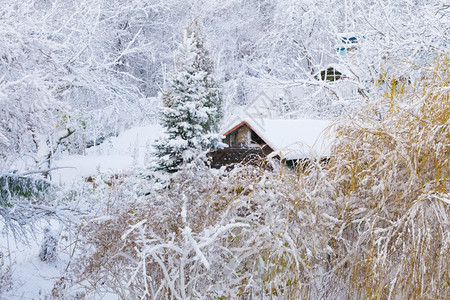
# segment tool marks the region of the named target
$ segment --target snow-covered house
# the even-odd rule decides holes
[[[296,120],[288,119],[263,119],[250,117],[242,120],[237,120],[225,128],[222,133],[224,137],[223,142],[229,146],[212,153],[211,155],[213,159],[212,166],[215,167],[241,162],[255,156],[264,157],[276,157],[289,164],[307,159],[316,158],[322,159],[329,156],[331,139],[327,129],[330,125],[330,121],[315,120],[307,119]]]

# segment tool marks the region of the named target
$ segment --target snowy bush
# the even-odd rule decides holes
[[[397,89],[389,89],[387,99],[377,105],[368,107],[351,121],[340,122],[339,137],[330,166],[329,181],[334,187],[334,203],[336,211],[335,230],[329,245],[334,249],[332,280],[337,286],[348,286],[347,296],[354,299],[369,298],[418,299],[445,299],[449,297],[450,243],[449,229],[450,201],[449,195],[450,183],[450,108],[448,84],[450,77],[448,56],[438,57],[435,64],[423,73],[423,79],[399,93]]]
[[[52,203],[55,199],[55,195],[59,192],[57,188],[48,181],[36,176],[23,176],[19,174],[9,174],[0,176],[0,225],[5,229],[7,233],[11,233],[14,237],[25,241],[29,238],[28,234],[34,232],[38,220],[43,217],[48,218],[54,217],[64,219],[70,217],[63,211],[53,207]]]
[[[39,254],[39,258],[44,262],[53,262],[57,259],[58,255],[58,251],[59,233],[56,232],[51,230],[50,228],[46,227],[44,230],[44,237]]]
[[[0,251],[0,296],[11,289],[13,285],[11,271],[10,267],[9,267],[5,265],[4,256],[3,252]]]
[[[306,295],[317,295],[321,292],[313,278],[321,271],[316,265],[327,257],[325,239],[316,236],[327,230],[317,221],[320,203],[314,203],[303,189],[298,175],[284,172],[283,176],[249,166],[242,168],[237,168],[229,174],[201,174],[184,171],[173,177],[169,188],[152,192],[147,196],[122,206],[108,215],[91,220],[82,229],[84,248],[88,251],[79,259],[82,263],[79,270],[80,282],[87,281],[95,290],[101,284],[116,292],[123,298],[141,298],[163,299],[171,297],[176,299],[226,297],[259,298],[265,295],[277,296],[290,295],[300,297]]]
[[[0,205],[2,202],[6,202],[12,198],[17,197],[31,198],[34,197],[41,197],[51,190],[51,184],[45,180],[38,178],[10,175],[0,176]]]

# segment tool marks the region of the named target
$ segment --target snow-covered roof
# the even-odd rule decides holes
[[[225,128],[222,134],[227,135],[235,130],[245,124],[249,127],[275,151],[270,156],[278,155],[284,159],[296,159],[308,157],[320,157],[329,156],[330,152],[330,145],[332,141],[332,137],[331,130],[326,130],[330,127],[331,121],[304,119],[269,119],[248,118],[237,120]]]

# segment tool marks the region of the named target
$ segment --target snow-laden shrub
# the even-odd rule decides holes
[[[0,177],[0,205],[9,200],[13,197],[21,197],[25,198],[40,197],[44,196],[45,193],[51,191],[51,186],[49,182],[43,179],[30,177],[10,175],[4,175]]]
[[[450,295],[450,225],[449,221],[450,213],[450,91],[448,87],[450,79],[449,59],[441,56],[433,66],[424,72],[423,79],[414,85],[407,86],[400,93],[396,88],[388,91],[386,100],[368,107],[351,121],[345,120],[339,124],[338,137],[329,169],[329,183],[333,185],[336,214],[335,231],[330,245],[334,253],[332,278],[336,286],[348,286],[347,297],[353,299],[448,299]]]
[[[41,246],[40,250],[39,255],[40,260],[44,262],[53,262],[57,259],[58,255],[59,232],[52,230],[48,227],[47,226],[44,230],[44,237]]]
[[[264,296],[299,297],[319,294],[314,277],[321,272],[317,265],[327,257],[325,239],[319,237],[328,230],[318,222],[321,203],[316,203],[302,189],[302,176],[289,173],[278,174],[251,167],[237,168],[228,174],[198,174],[183,172],[173,177],[169,188],[153,192],[137,201],[132,201],[107,215],[90,221],[82,229],[84,248],[89,250],[81,259],[82,264],[79,271],[80,281],[88,282],[95,288],[107,287],[119,294],[122,298],[179,299],[191,298],[210,299],[215,297],[240,298],[259,298]]]
[[[12,278],[11,270],[10,266],[5,266],[4,256],[3,252],[0,251],[0,296],[11,289],[13,285]]]
[[[60,220],[67,220],[73,217],[69,203],[65,199],[64,191],[63,191],[49,181],[37,176],[27,176],[15,174],[0,175],[0,226],[9,234],[25,243],[29,243],[30,233],[33,237],[37,227],[38,229],[40,220],[54,218]]]

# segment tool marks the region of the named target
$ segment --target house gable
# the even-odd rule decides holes
[[[274,150],[268,144],[261,136],[257,134],[250,124],[245,121],[243,121],[226,132],[224,142],[232,148],[263,148],[266,155],[270,153]]]

